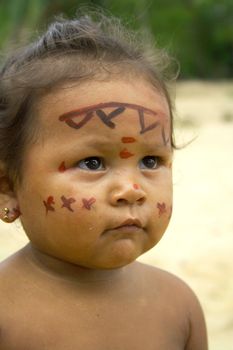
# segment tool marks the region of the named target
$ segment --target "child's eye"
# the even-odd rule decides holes
[[[101,170],[105,169],[105,167],[103,163],[103,160],[99,157],[88,157],[78,162],[77,166],[82,169],[89,170]]]
[[[143,158],[139,163],[140,168],[143,169],[154,169],[158,168],[159,164],[159,157],[155,156],[147,156]]]

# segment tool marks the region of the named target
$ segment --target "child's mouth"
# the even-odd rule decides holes
[[[142,224],[140,220],[138,219],[130,218],[126,220],[118,226],[113,229],[129,228],[130,228],[130,227],[135,229],[136,228],[142,228]]]
[[[118,225],[109,229],[105,232],[112,231],[120,233],[136,233],[143,230],[143,226],[140,220],[135,218],[129,218],[127,219]]]

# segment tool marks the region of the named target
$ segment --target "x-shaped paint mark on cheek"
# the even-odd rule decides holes
[[[166,205],[164,202],[162,203],[157,203],[157,207],[159,211],[159,217],[167,212]]]
[[[97,200],[93,197],[89,199],[82,198],[83,206],[83,208],[85,208],[89,210],[91,209],[92,203],[93,205],[96,201]]]
[[[68,209],[68,210],[73,212],[74,211],[71,207],[71,204],[77,201],[75,199],[71,197],[72,198],[67,198],[64,196],[62,196],[61,199],[63,203],[61,207],[63,208],[63,207]]]
[[[45,205],[46,211],[46,213],[47,215],[48,211],[55,211],[55,208],[51,205],[54,205],[55,204],[53,196],[49,196],[46,201],[43,201],[43,204]]]

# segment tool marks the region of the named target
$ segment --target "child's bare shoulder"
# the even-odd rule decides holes
[[[22,281],[24,278],[23,276],[25,275],[21,257],[19,253],[17,252],[0,263],[0,347],[5,346],[4,340],[8,331],[14,327],[14,321],[17,311],[17,305],[20,305],[20,299],[22,296]]]
[[[18,252],[0,262],[0,295],[1,295],[7,291],[7,289],[12,289],[14,285],[18,284],[17,283],[16,279],[17,280],[20,275],[21,269],[22,269],[21,258]]]
[[[43,284],[46,290],[48,289],[45,283],[38,278],[39,276],[27,260],[24,250],[23,248],[0,263],[0,349],[14,349],[17,343],[17,349],[36,348],[32,346],[27,346],[30,342],[33,334],[38,327],[35,320],[35,315],[40,314],[38,310],[43,310],[48,308],[49,304],[46,298],[42,299],[41,294]]]
[[[27,278],[28,273],[24,263],[21,254],[20,250],[6,259],[0,263],[0,311],[1,309],[0,316],[0,322],[7,311],[7,310],[17,303],[18,298],[19,299],[23,289],[28,288],[29,282],[29,278]]]
[[[9,283],[17,283],[14,278],[20,277],[20,272],[21,274],[25,267],[24,260],[24,249],[22,249],[11,255],[4,260],[0,262],[0,280],[4,282],[6,278],[8,282]],[[1,287],[5,287],[1,284],[0,287],[0,291],[2,291]],[[7,287],[7,286],[8,285],[4,286]]]
[[[140,264],[140,268],[146,280],[145,282],[149,294],[151,294],[151,306],[153,303],[152,299],[157,300],[163,311],[167,314],[169,318],[169,314],[175,316],[174,321],[176,324],[180,324],[187,336],[187,341],[185,349],[207,349],[207,334],[205,321],[202,308],[196,295],[190,287],[182,280],[178,277],[168,272],[161,269],[144,264]]]
[[[194,295],[192,291],[188,285],[180,278],[173,274],[160,268],[145,264],[141,263],[138,267],[147,280],[146,282],[149,287],[149,285],[153,286],[153,285],[160,289],[163,293],[172,293],[175,291],[173,290],[179,291],[179,293],[190,295]]]
[[[156,267],[140,263],[139,267],[145,279],[145,286],[147,287],[148,291],[152,290],[156,294],[160,300],[164,300],[167,303],[173,303],[177,307],[184,309],[186,313],[190,315],[194,308],[200,308],[199,302],[195,294],[192,290],[183,280],[171,273]]]

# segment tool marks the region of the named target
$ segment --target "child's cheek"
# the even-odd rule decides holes
[[[171,203],[161,202],[157,202],[156,205],[156,210],[158,218],[164,219],[166,218],[170,219],[172,212],[172,205]]]
[[[53,194],[49,194],[48,196],[44,198],[41,204],[44,208],[45,212],[45,215],[52,215],[59,211],[64,211],[72,213],[87,211],[91,211],[93,209],[93,205],[97,202],[95,197],[85,196],[80,195],[72,196],[65,194],[63,194],[59,196],[53,196]]]

